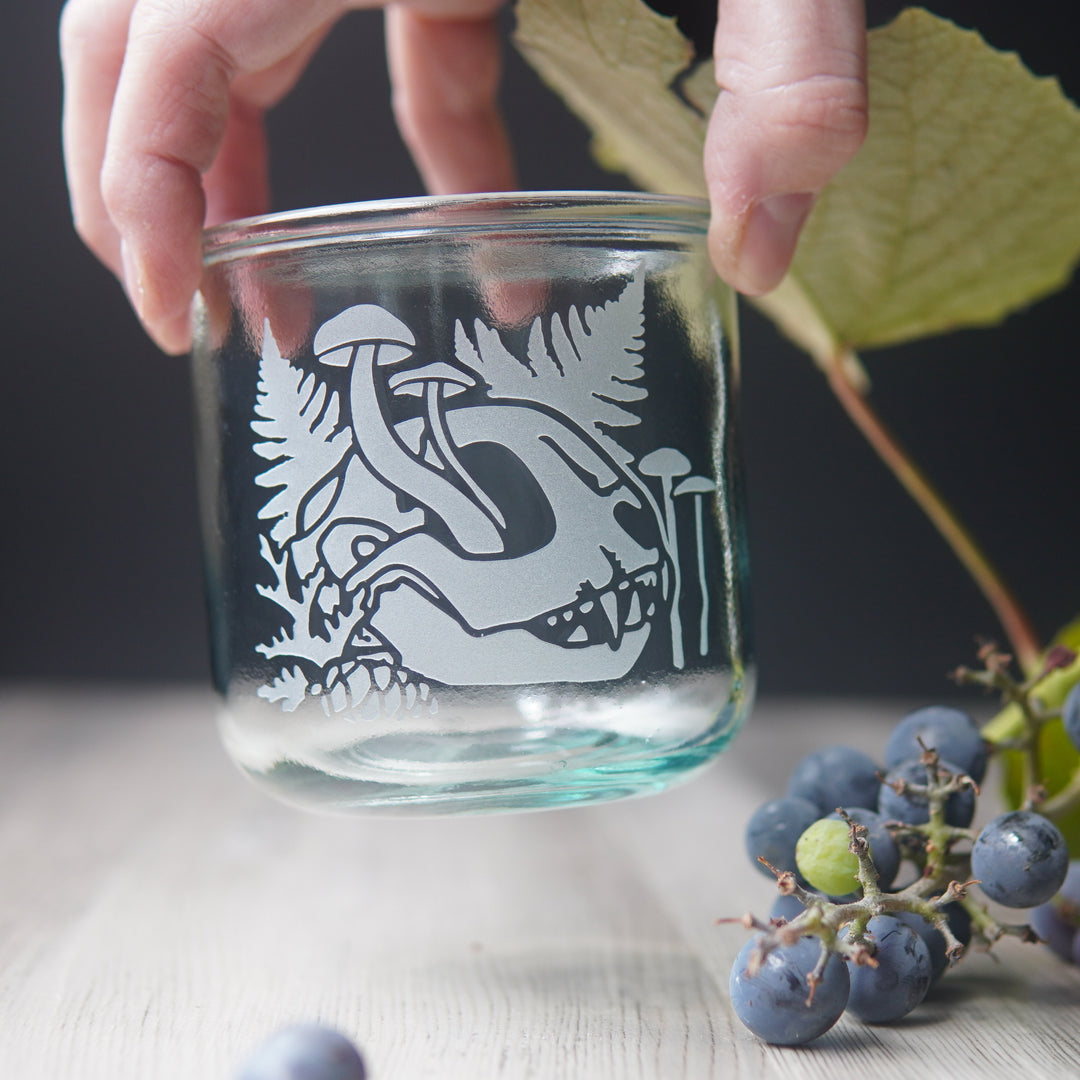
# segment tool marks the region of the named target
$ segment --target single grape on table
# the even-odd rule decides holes
[[[236,1075],[236,1080],[366,1080],[367,1073],[364,1062],[355,1045],[345,1036],[336,1030],[315,1024],[294,1024],[277,1031],[253,1053]]]

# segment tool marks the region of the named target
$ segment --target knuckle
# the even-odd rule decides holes
[[[864,86],[859,80],[830,77],[816,77],[766,92],[767,100],[761,103],[761,116],[773,131],[776,143],[791,152],[805,157],[808,169],[816,162],[826,173],[853,157],[864,141],[868,127],[868,110]]]
[[[868,113],[865,92],[860,81],[849,78],[822,76],[805,80],[782,89],[777,100],[776,123],[795,132],[803,132],[815,138],[821,137],[841,150],[856,150],[865,137],[868,121]]]

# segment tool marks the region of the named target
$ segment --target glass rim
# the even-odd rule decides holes
[[[659,231],[705,236],[708,227],[709,205],[704,198],[633,191],[557,190],[404,197],[349,203],[276,212],[227,222],[206,229],[203,234],[204,265],[276,250],[347,243],[413,239],[434,235],[541,233],[558,232],[617,238]]]

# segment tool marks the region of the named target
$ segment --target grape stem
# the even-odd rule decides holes
[[[777,869],[763,858],[759,860],[775,874],[781,894],[797,896],[805,909],[789,921],[774,921],[766,928],[750,915],[743,919],[745,926],[763,931],[751,958],[750,968],[756,970],[766,955],[775,948],[793,945],[805,935],[818,937],[823,951],[810,975],[811,999],[830,952],[841,956],[855,964],[876,966],[874,942],[866,937],[867,926],[873,916],[898,912],[911,912],[932,923],[944,937],[947,957],[952,964],[966,951],[948,923],[947,907],[961,903],[971,916],[973,928],[988,947],[1007,934],[1031,942],[1039,940],[1029,927],[999,924],[968,891],[979,882],[969,878],[970,866],[968,855],[953,853],[955,845],[974,841],[974,831],[948,824],[944,811],[949,798],[959,790],[978,789],[971,777],[942,769],[936,750],[924,748],[920,759],[927,769],[926,785],[897,782],[906,792],[926,797],[929,820],[923,824],[888,823],[891,832],[900,841],[908,840],[920,852],[921,876],[902,890],[891,894],[881,890],[867,837],[868,830],[840,808],[838,812],[850,829],[850,851],[856,856],[862,896],[853,901],[835,903],[798,885],[794,873]]]
[[[960,666],[953,675],[957,683],[978,685],[999,693],[1005,703],[1015,705],[1019,711],[1022,725],[1016,738],[997,742],[997,748],[1020,751],[1023,771],[1021,789],[1025,797],[1024,808],[1034,810],[1053,820],[1059,818],[1080,803],[1080,767],[1076,768],[1067,784],[1050,798],[1041,783],[1043,777],[1040,734],[1044,724],[1061,716],[1061,709],[1047,709],[1038,695],[1042,683],[1051,673],[1076,661],[1076,653],[1061,646],[1051,649],[1041,670],[1023,681],[1016,680],[1009,671],[1009,657],[988,643],[979,650],[979,658],[983,664],[982,671]]]
[[[1042,650],[1038,636],[1030,619],[993,565],[952,509],[868,402],[864,391],[854,384],[849,373],[860,368],[858,359],[850,348],[840,347],[822,365],[833,392],[849,417],[910,496],[930,520],[977,585],[994,611],[1008,638],[1022,668],[1029,674],[1038,669]]]

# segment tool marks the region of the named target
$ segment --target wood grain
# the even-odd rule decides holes
[[[786,770],[811,746],[842,739],[874,752],[899,708],[858,704],[764,704],[730,752],[700,778],[666,795],[597,807],[512,816],[412,821],[315,817],[278,806],[253,789],[226,761],[218,745],[209,696],[195,693],[27,690],[0,693],[0,1078],[13,1080],[228,1080],[243,1057],[279,1026],[299,1019],[336,1025],[361,1045],[375,1080],[766,1078],[840,1080],[874,1073],[1039,1080],[1075,1074],[1080,1055],[1080,974],[1043,951],[1008,941],[992,957],[972,956],[910,1017],[894,1027],[868,1027],[847,1019],[811,1048],[795,1051],[762,1046],[733,1019],[726,993],[728,970],[746,932],[714,919],[770,906],[773,890],[741,854],[741,828],[751,808],[781,789]]]

